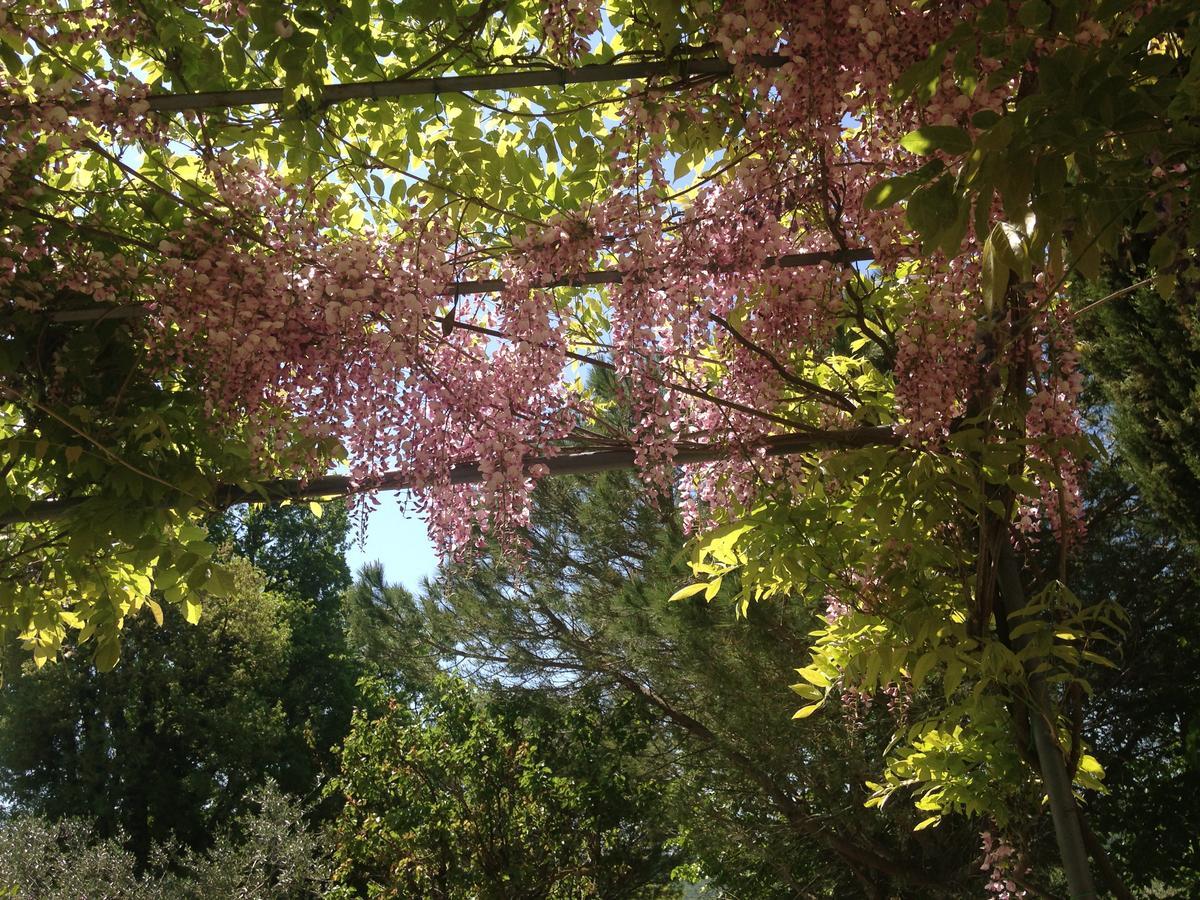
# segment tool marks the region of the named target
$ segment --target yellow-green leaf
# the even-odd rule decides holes
[[[927,652],[919,658],[913,669],[912,676],[913,687],[920,688],[929,672],[937,661],[937,654],[932,652]]]
[[[831,686],[831,682],[824,672],[814,666],[810,666],[800,669],[796,669],[797,673],[809,683],[822,688]]]
[[[799,710],[793,715],[792,719],[803,719],[810,716],[822,707],[823,703],[819,702],[804,707]]]
[[[969,135],[963,129],[952,126],[927,125],[905,135],[901,140],[901,146],[913,153],[927,155],[939,149],[951,155],[958,155],[966,152],[972,147]]]
[[[689,585],[677,591],[669,597],[668,602],[672,602],[686,599],[706,590],[707,584],[702,582]]]
[[[186,524],[179,529],[178,535],[179,540],[185,543],[189,543],[197,541],[203,541],[207,536],[207,530],[201,527],[193,524]]]
[[[959,686],[965,674],[965,666],[961,661],[955,660],[948,663],[946,672],[943,684],[945,696],[948,701],[951,698]]]
[[[94,665],[101,672],[107,672],[114,668],[120,656],[120,645],[118,639],[114,637],[100,643],[93,658]]]
[[[199,622],[202,610],[201,604],[189,598],[184,598],[184,612],[186,621],[190,624],[195,624]]]
[[[802,682],[790,685],[790,689],[805,698],[814,701],[821,700],[825,694],[817,687],[811,684]]]
[[[722,585],[723,578],[719,576],[708,583],[704,596],[706,600],[711,600],[716,597]]]

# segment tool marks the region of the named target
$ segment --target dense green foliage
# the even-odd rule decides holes
[[[276,686],[286,730],[286,770],[274,775],[284,791],[307,797],[336,766],[336,748],[349,730],[352,711],[359,698],[356,682],[362,670],[347,646],[347,626],[343,614],[343,595],[353,582],[345,557],[349,542],[349,520],[345,503],[338,501],[321,506],[319,516],[306,505],[240,507],[216,522],[211,530],[213,540],[229,540],[234,551],[264,573],[268,588],[283,597],[283,616],[290,633],[285,668]]]
[[[1087,733],[1094,736],[1094,752],[1104,763],[1109,792],[1092,798],[1087,810],[1094,832],[1104,836],[1115,865],[1131,885],[1153,897],[1156,885],[1184,898],[1200,891],[1200,799],[1194,787],[1200,777],[1200,615],[1200,548],[1179,533],[1175,508],[1159,510],[1120,476],[1121,461],[1116,459],[1094,474],[1088,541],[1072,559],[1073,578],[1082,596],[1112,599],[1130,613],[1130,625],[1122,641],[1117,668],[1097,670],[1092,679],[1095,692],[1079,710]],[[1187,533],[1194,534],[1198,519],[1193,508]]]
[[[844,695],[818,715],[792,722],[795,699],[785,678],[827,624],[821,615],[787,597],[742,607],[736,577],[711,599],[668,600],[687,574],[682,535],[669,504],[651,504],[628,475],[544,483],[527,561],[519,569],[489,555],[446,571],[418,597],[385,583],[380,567],[368,567],[345,595],[331,588],[324,656],[306,664],[373,672],[377,679],[336,759],[322,808],[342,810],[335,833],[319,838],[282,807],[255,820],[260,798],[246,788],[266,774],[285,779],[312,766],[311,725],[327,707],[315,704],[293,726],[284,713],[290,690],[279,676],[299,662],[292,629],[320,605],[302,593],[318,582],[344,586],[344,518],[335,506],[321,519],[288,507],[220,526],[266,573],[234,561],[242,599],[207,602],[207,629],[189,625],[169,606],[161,629],[148,617],[132,625],[122,666],[100,676],[79,656],[8,679],[2,745],[7,795],[48,818],[8,821],[0,839],[28,848],[11,858],[10,870],[51,897],[109,882],[117,896],[295,896],[287,878],[320,887],[325,855],[336,856],[335,896],[355,896],[372,884],[393,896],[649,896],[690,880],[726,897],[961,897],[980,890],[978,830],[995,827],[984,817],[949,817],[937,828],[912,832],[921,816],[901,802],[870,811],[865,783],[898,722],[917,722],[927,700],[921,691]],[[1194,548],[1123,479],[1115,459],[1093,473],[1088,540],[1072,556],[1070,575],[1081,599],[1119,602],[1132,619],[1118,668],[1088,671],[1095,694],[1078,709],[1106,771],[1107,794],[1091,795],[1087,812],[1113,863],[1135,890],[1188,892],[1200,879],[1195,840],[1200,807],[1188,786],[1198,772],[1195,668],[1200,664]],[[1034,814],[1010,833],[1033,886],[1057,881],[1047,819]],[[127,787],[140,784],[158,802],[148,829]],[[1030,583],[1055,576],[1058,558],[1031,559]],[[162,863],[173,840],[209,849]],[[89,715],[96,725],[74,748],[67,736]],[[943,691],[935,672],[926,686]]]
[[[247,805],[252,788],[271,777],[290,795],[313,798],[334,767],[334,749],[348,729],[358,671],[346,657],[340,616],[341,595],[350,579],[344,558],[347,518],[339,503],[323,520],[293,507],[247,514],[213,530],[234,529],[231,548],[246,555],[229,559],[234,585],[226,597],[206,598],[206,628],[191,626],[173,604],[163,605],[161,625],[147,614],[128,625],[124,664],[110,673],[99,673],[85,653],[72,652],[58,664],[37,669],[21,665],[23,655],[15,645],[8,647],[9,678],[0,693],[0,791],[21,809],[54,818],[85,817],[104,838],[121,833],[139,863],[145,864],[154,842],[168,839],[201,850]],[[254,557],[267,571],[256,569],[246,557]]]
[[[324,895],[332,864],[317,837],[306,827],[305,808],[281,795],[272,784],[256,790],[245,812],[219,833],[211,849],[203,853],[183,850],[170,841],[153,845],[148,866],[123,847],[120,834],[102,838],[86,820],[71,818],[53,820],[28,814],[5,820],[0,828],[0,890],[15,900],[76,900],[210,900],[217,897],[250,900],[297,900]]]
[[[1108,427],[1133,478],[1150,501],[1167,514],[1174,525],[1193,540],[1200,539],[1200,431],[1200,322],[1194,296],[1185,305],[1171,302],[1150,286],[1136,289],[1113,299],[1095,298],[1101,303],[1083,319],[1084,333],[1089,339],[1088,361],[1111,406]]]
[[[265,592],[262,578],[245,562],[234,564],[235,590],[228,598],[208,601],[209,628],[191,628],[171,606],[165,610],[162,628],[146,615],[129,626],[124,665],[109,674],[98,674],[85,655],[75,654],[56,665],[10,677],[3,692],[0,737],[0,783],[19,805],[55,818],[77,816],[94,818],[102,835],[124,832],[135,855],[144,861],[155,837],[173,836],[188,845],[204,846],[217,826],[240,811],[247,788],[288,764],[279,687],[287,670],[289,632],[278,595]]]
[[[790,719],[796,701],[785,677],[811,640],[806,634],[821,620],[798,603],[776,602],[750,606],[741,619],[726,601],[671,603],[668,598],[685,575],[682,534],[674,514],[647,501],[632,477],[614,474],[591,480],[558,480],[541,486],[528,563],[515,569],[500,555],[447,570],[418,601],[393,591],[389,603],[375,602],[380,632],[400,638],[395,671],[434,654],[476,682],[514,684],[554,696],[582,691],[635,700],[656,723],[659,738],[649,747],[687,865],[680,872],[736,896],[789,898],[802,888],[831,897],[890,890],[908,896],[960,896],[976,875],[978,838],[969,828],[955,826],[931,835],[910,832],[919,818],[899,803],[884,818],[863,807],[869,762],[885,747],[894,719],[885,697],[802,727]]]
[[[943,693],[943,678],[927,673],[925,689],[847,691],[817,715],[791,722],[795,699],[782,675],[800,659],[827,622],[791,599],[741,606],[735,579],[712,599],[667,600],[688,571],[681,557],[682,537],[672,514],[647,502],[632,479],[612,474],[594,480],[558,480],[541,486],[528,564],[515,570],[498,557],[447,570],[422,598],[382,584],[381,572],[368,570],[356,590],[359,621],[372,621],[370,653],[377,668],[420,680],[439,657],[478,684],[511,684],[514,696],[536,690],[553,697],[582,690],[636,698],[657,722],[658,739],[646,749],[657,756],[663,790],[685,863],[677,874],[702,880],[732,896],[791,898],[801,886],[820,896],[964,896],[980,888],[978,831],[997,827],[987,816],[948,817],[937,828],[911,831],[923,816],[902,803],[886,803],[882,817],[865,808],[872,767],[898,723],[913,724]],[[1088,539],[1072,557],[1071,577],[1085,603],[1116,602],[1126,609],[1132,623],[1116,670],[1094,663],[1079,672],[1095,690],[1087,704],[1071,701],[1095,741],[1090,752],[1106,764],[1106,793],[1091,793],[1087,809],[1118,870],[1140,889],[1166,885],[1182,890],[1197,876],[1194,820],[1200,807],[1182,785],[1195,775],[1197,618],[1191,547],[1123,481],[1118,459],[1094,472]],[[1058,879],[1049,822],[1032,790],[1022,798],[1024,819],[1008,824],[1031,886],[1053,884]],[[1045,560],[1031,559],[1030,583],[1050,583],[1057,573],[1057,555],[1049,551]],[[1009,745],[1021,766],[1019,737]]]
[[[420,694],[395,696],[378,690],[375,710],[361,713],[343,748],[343,771],[334,786],[346,799],[337,830],[338,881],[374,897],[485,898],[651,898],[670,873],[673,856],[664,844],[671,833],[658,783],[661,774],[648,766],[644,749],[654,736],[637,704],[608,702],[595,692],[578,696],[566,703],[518,690],[491,692],[445,677]]]

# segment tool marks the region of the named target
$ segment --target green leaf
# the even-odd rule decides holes
[[[119,639],[114,636],[100,642],[93,657],[93,662],[99,672],[112,671],[119,659],[121,649]]]
[[[971,121],[973,126],[978,129],[986,129],[991,127],[997,123],[1001,118],[1000,114],[990,109],[983,109],[974,114]]]
[[[1158,238],[1152,246],[1149,253],[1149,264],[1156,269],[1161,269],[1171,265],[1175,260],[1178,253],[1178,243],[1171,237],[1164,234]]]
[[[953,257],[957,255],[967,231],[970,206],[969,201],[965,198],[955,194],[954,199],[956,211],[954,216],[946,222],[943,228],[934,235],[933,244],[948,257]]]
[[[949,176],[943,176],[933,183],[914,192],[909,200],[907,208],[907,217],[909,222],[918,233],[923,242],[931,242],[943,231],[947,224],[958,218],[959,209],[952,180]]]
[[[975,145],[980,148],[990,151],[1002,150],[1011,142],[1017,128],[1017,118],[1011,114],[1000,118],[977,137]]]
[[[1001,307],[1006,293],[1010,273],[1008,267],[998,257],[990,239],[985,242],[981,256],[981,287],[985,313],[989,316],[993,315],[996,310]]]
[[[195,541],[204,541],[207,536],[207,530],[199,526],[192,524],[185,524],[179,529],[178,536],[179,540],[184,543],[189,543]]]
[[[206,541],[189,541],[186,546],[188,551],[201,558],[207,559],[211,557],[215,551],[215,546]]]
[[[308,507],[314,516],[319,519],[323,516],[323,507],[318,501],[309,501]]]
[[[689,598],[706,590],[708,586],[707,583],[701,582],[689,585],[677,591],[669,597],[668,602],[673,602]]]
[[[818,702],[804,707],[799,710],[793,715],[792,719],[803,719],[809,717],[823,706],[823,703]]]
[[[1018,274],[1022,281],[1029,281],[1032,276],[1032,268],[1025,236],[1018,227],[1009,222],[998,222],[994,228],[989,238],[999,259],[1012,271]]]
[[[1029,634],[1033,634],[1044,630],[1048,627],[1046,623],[1039,619],[1035,619],[1021,623],[1010,631],[1010,638],[1015,639],[1022,637]]]
[[[705,600],[710,601],[716,597],[721,588],[723,580],[723,576],[719,576],[710,581],[704,593]]]
[[[1073,256],[1072,264],[1086,279],[1095,280],[1099,277],[1101,265],[1101,254],[1098,241],[1088,228],[1080,228],[1072,236],[1070,249]]]
[[[224,597],[231,596],[237,586],[233,575],[228,569],[221,565],[214,565],[204,586],[204,590],[214,595]]]
[[[919,688],[938,659],[937,653],[927,652],[920,657],[914,667],[911,676],[914,687]]]
[[[705,537],[699,545],[699,549],[702,556],[706,555],[728,565],[735,565],[738,561],[735,547],[742,536],[754,529],[754,525],[742,522],[736,522],[717,529]]]
[[[901,98],[914,94],[924,103],[931,99],[940,81],[942,65],[947,51],[946,44],[935,45],[929,57],[914,64],[907,69],[895,83],[894,93]]]
[[[242,47],[231,41],[226,41],[223,47],[223,54],[226,70],[233,79],[240,79],[246,72],[246,54]]]
[[[889,178],[876,184],[869,189],[864,197],[864,208],[876,210],[888,208],[898,202],[907,198],[922,182],[910,175],[902,175]]]
[[[675,183],[681,181],[685,175],[689,174],[691,170],[691,162],[688,156],[681,155],[676,159],[672,174],[672,179]]]
[[[965,674],[965,665],[960,661],[956,659],[948,662],[946,672],[943,683],[945,697],[948,700],[954,695],[962,681]]]
[[[1051,10],[1048,4],[1042,0],[1026,0],[1018,11],[1017,18],[1019,23],[1029,29],[1041,29],[1050,21]]]
[[[946,168],[942,159],[933,159],[913,172],[887,179],[872,186],[864,197],[864,206],[868,209],[883,209],[909,197],[915,189],[928,182]]]
[[[188,596],[183,600],[185,620],[190,624],[197,624],[201,618],[202,608],[200,603],[195,601]]]
[[[831,680],[827,677],[825,673],[815,666],[809,666],[795,671],[809,683],[817,687],[822,688],[831,686]]]
[[[295,18],[298,22],[306,27],[318,30],[324,28],[327,23],[324,17],[319,13],[313,10],[297,9],[294,14]]]
[[[7,70],[10,75],[16,74],[20,72],[24,69],[24,63],[19,54],[11,47],[7,43],[0,41],[0,59],[4,64]]]
[[[942,820],[942,816],[938,815],[934,815],[923,820],[914,827],[913,831],[920,831],[932,826],[936,826]]]
[[[798,683],[790,685],[790,689],[806,699],[817,701],[823,698],[824,694],[820,689],[813,685],[805,683]]]
[[[951,126],[931,126],[922,127],[904,136],[901,140],[901,146],[917,155],[928,155],[939,150],[951,155],[960,155],[969,151],[972,145],[970,137],[963,129]]]
[[[1085,650],[1082,654],[1083,659],[1108,668],[1115,669],[1119,667],[1110,659],[1100,654],[1090,651]]]

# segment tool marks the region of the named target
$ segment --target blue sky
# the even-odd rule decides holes
[[[374,561],[382,562],[386,579],[391,583],[398,583],[416,593],[423,577],[432,576],[437,569],[437,558],[427,534],[425,523],[413,513],[402,514],[399,495],[393,492],[379,493],[379,505],[369,516],[366,543],[361,546],[353,540],[345,557],[355,575],[364,563]]]

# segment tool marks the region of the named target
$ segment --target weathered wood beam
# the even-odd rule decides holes
[[[734,457],[753,448],[761,448],[769,457],[811,452],[900,445],[902,438],[890,426],[863,426],[841,430],[821,430],[770,436],[747,445],[681,443],[676,446],[675,464],[682,465],[710,462]],[[306,500],[324,497],[410,489],[414,486],[410,473],[396,469],[366,483],[356,483],[346,475],[328,475],[308,480],[280,479],[262,483],[260,492],[233,485],[221,485],[216,491],[214,506],[223,508],[244,503],[276,503],[288,500]],[[636,451],[629,446],[594,450],[567,451],[555,456],[527,456],[522,463],[527,472],[535,466],[544,466],[549,476],[578,475],[635,468]],[[9,511],[0,517],[0,527],[26,522],[60,521],[95,496],[80,496],[59,499],[34,501],[21,511]],[[467,484],[483,481],[483,474],[477,461],[465,461],[450,469],[450,483]]]
[[[874,252],[868,248],[840,251],[820,251],[789,254],[778,257],[768,257],[763,268],[778,267],[783,268],[808,267],[828,262],[846,265],[873,260]],[[138,305],[123,306],[99,306],[81,309],[61,310],[50,313],[51,320],[58,322],[81,322],[135,317],[146,313],[145,307]],[[625,279],[618,269],[603,269],[552,279],[539,286],[546,288],[611,284],[620,284]],[[476,294],[502,292],[507,286],[503,279],[482,279],[452,282],[440,294],[449,297]]]
[[[644,78],[672,76],[685,80],[705,76],[723,77],[732,73],[734,67],[725,60],[713,57],[621,63],[590,64],[574,68],[553,67],[481,74],[399,79],[324,85],[314,103],[321,106],[352,100],[383,100],[407,96],[510,90],[531,87],[566,87],[573,84],[616,82]],[[231,108],[282,103],[285,98],[285,90],[278,88],[250,89],[150,95],[148,99],[151,109],[161,112]],[[786,57],[775,55],[753,57],[755,64],[770,68],[781,66],[786,62]]]

